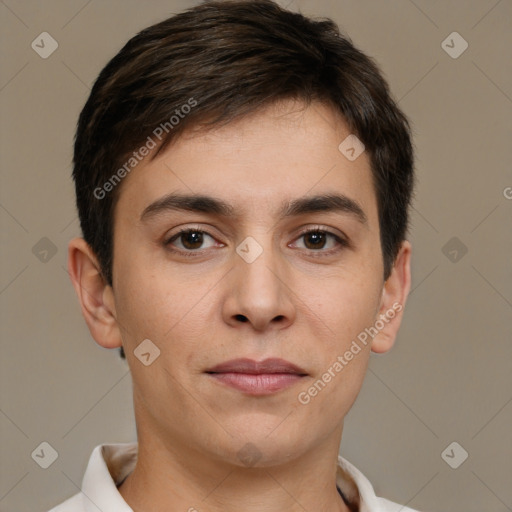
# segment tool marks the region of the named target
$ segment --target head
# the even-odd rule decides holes
[[[139,439],[151,432],[230,460],[247,441],[261,448],[263,464],[282,459],[285,453],[304,451],[339,429],[361,386],[370,351],[386,352],[395,341],[410,283],[410,246],[406,239],[413,182],[413,155],[408,121],[396,105],[376,64],[349,41],[331,20],[312,20],[285,10],[268,0],[207,2],[146,29],[131,39],[100,73],[79,119],[75,143],[73,175],[83,238],[70,242],[70,272],[92,335],[99,344],[108,348],[124,347],[132,374]],[[261,360],[271,356],[285,359],[301,367],[305,375],[289,388],[260,399],[212,381],[208,370],[221,362],[237,357]],[[137,358],[137,347],[148,338],[152,354],[159,355],[148,367]],[[347,139],[365,150],[356,158],[347,158]],[[314,432],[304,434],[304,425],[312,418],[322,418]],[[289,411],[291,416],[272,437],[269,433]]]

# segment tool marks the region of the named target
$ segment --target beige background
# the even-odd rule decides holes
[[[512,70],[510,61],[512,6],[511,0],[434,1],[420,0],[284,0],[280,3],[309,14],[332,16],[360,48],[376,58],[414,128],[419,182],[413,213],[411,239],[414,248],[413,289],[397,344],[389,355],[373,356],[363,390],[347,421],[341,452],[368,476],[379,494],[423,511],[492,512],[512,510],[511,462],[512,386],[512,273],[511,266],[512,234]],[[2,337],[0,510],[7,512],[43,511],[77,492],[91,449],[102,442],[127,442],[135,439],[129,373],[117,352],[98,348],[88,333],[66,270],[67,240],[80,234],[70,176],[72,143],[77,117],[101,68],[135,32],[191,5],[195,1],[77,0],[3,0],[0,5],[2,31],[0,84],[2,189],[0,199],[2,242],[0,288]],[[45,440],[58,451],[58,459],[46,470],[37,465],[30,454]],[[48,59],[42,59],[30,46],[42,31],[50,33],[60,46]],[[440,455],[455,440],[470,454],[466,462],[453,470]],[[454,60],[440,45],[455,30],[470,44],[466,51]],[[456,447],[452,459],[459,459],[462,450]]]

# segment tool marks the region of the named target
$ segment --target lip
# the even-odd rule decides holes
[[[288,374],[307,375],[306,371],[300,367],[292,363],[282,359],[276,358],[269,358],[259,362],[248,358],[241,358],[227,361],[219,364],[207,370],[207,373],[239,373],[255,375],[260,374],[281,374],[285,373]]]
[[[290,387],[307,375],[306,371],[300,367],[283,359],[273,358],[266,359],[260,362],[250,359],[234,359],[217,365],[205,372],[219,382],[243,392],[252,395],[266,395],[274,393]]]

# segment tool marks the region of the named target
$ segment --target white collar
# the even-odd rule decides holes
[[[134,468],[137,460],[137,443],[100,444],[93,450],[83,479],[82,486],[83,503],[85,512],[98,512],[98,510],[108,510],[114,512],[134,512],[124,500],[119,492],[117,487]],[[411,509],[400,506],[376,496],[372,486],[364,475],[348,461],[339,456],[336,483],[350,504],[358,504],[360,512],[389,512],[401,510],[401,512],[416,512]]]

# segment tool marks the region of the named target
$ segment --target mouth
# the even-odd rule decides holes
[[[278,392],[291,386],[299,381],[308,375],[305,370],[283,359],[271,358],[259,362],[249,359],[235,359],[220,364],[204,372],[220,383],[250,395],[266,395]]]

